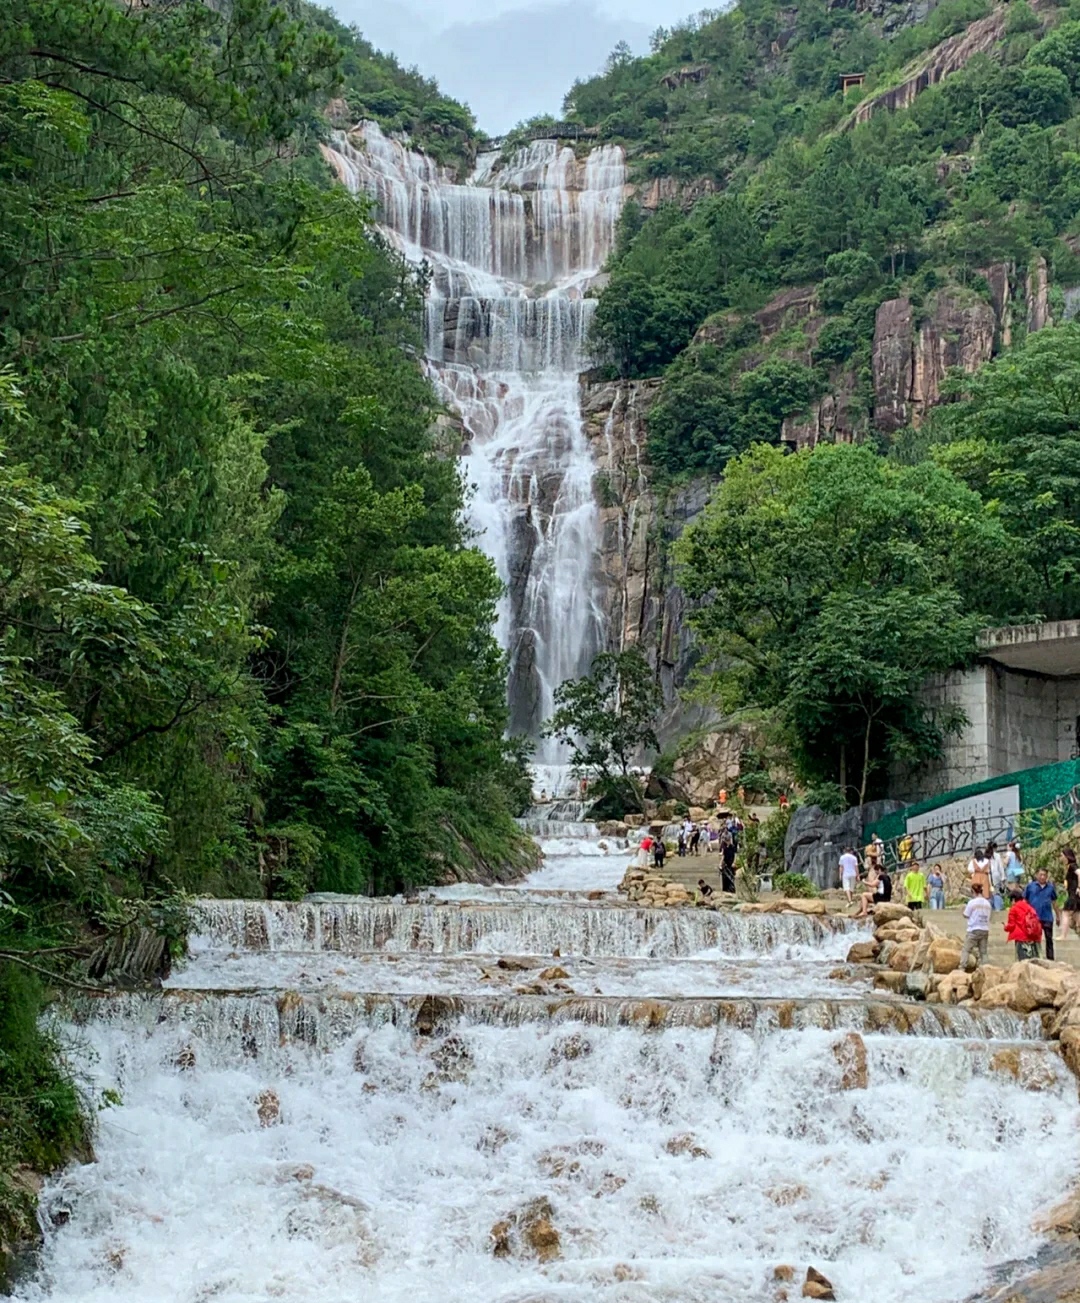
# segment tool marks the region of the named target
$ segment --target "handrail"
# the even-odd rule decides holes
[[[1045,839],[1047,827],[1056,823],[1055,832],[1068,829],[1080,822],[1080,784],[1041,807],[1033,807],[1015,814],[957,820],[921,829],[910,834],[913,842],[912,857],[922,863],[964,854],[969,854],[991,842],[1004,845],[1015,838],[1020,838],[1027,849],[1032,849]],[[899,844],[909,835],[905,832],[884,843],[885,866],[894,869],[903,863],[899,851]]]

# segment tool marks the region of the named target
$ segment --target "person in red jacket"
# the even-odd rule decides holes
[[[1006,936],[1015,943],[1017,961],[1038,957],[1038,944],[1042,936],[1042,925],[1034,908],[1025,900],[1021,891],[1015,887],[1009,894],[1012,903],[1004,925]]]

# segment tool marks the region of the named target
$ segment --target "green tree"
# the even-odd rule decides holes
[[[571,749],[572,762],[576,770],[598,780],[594,787],[601,797],[616,798],[642,809],[642,788],[631,773],[631,766],[644,750],[659,748],[654,729],[663,702],[661,690],[647,661],[638,649],[631,648],[619,653],[604,652],[595,657],[588,677],[565,682],[555,691],[556,710],[545,727],[545,734],[556,738]]]
[[[917,688],[926,676],[962,661],[979,623],[1018,602],[1024,576],[1003,528],[977,496],[950,474],[933,466],[893,467],[866,447],[827,444],[792,456],[759,444],[731,463],[702,520],[688,530],[678,546],[684,585],[703,604],[691,617],[715,670],[710,681],[726,709],[753,706],[770,713],[805,779],[841,783],[849,794],[865,795],[891,764],[916,763],[934,757],[952,720],[936,719],[918,700]]]

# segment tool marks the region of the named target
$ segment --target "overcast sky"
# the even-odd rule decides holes
[[[637,53],[647,51],[649,34],[658,26],[668,26],[702,7],[704,0],[549,0],[327,0],[342,21],[358,24],[365,37],[379,48],[394,53],[405,66],[417,65],[425,74],[436,78],[445,92],[470,104],[483,130],[498,135],[519,121],[541,113],[558,113],[565,93],[576,79],[597,72],[614,46],[625,39]]]

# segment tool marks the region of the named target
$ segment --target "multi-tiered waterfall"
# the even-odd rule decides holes
[[[612,894],[627,856],[593,838],[578,803],[563,800],[540,810],[534,826],[550,854],[545,867],[520,887],[445,887],[394,900],[204,901],[197,909],[190,956],[159,989],[75,998],[61,1025],[101,1116],[95,1160],[55,1175],[42,1193],[43,1251],[14,1292],[20,1303],[614,1303],[777,1303],[796,1296],[809,1266],[828,1274],[840,1303],[959,1303],[1033,1251],[1032,1215],[1063,1196],[1076,1176],[1077,1086],[1035,1015],[925,1004],[874,991],[857,970],[834,971],[861,925],[843,918],[630,906]],[[560,678],[579,671],[600,637],[588,569],[594,549],[588,460],[577,412],[575,380],[587,310],[580,287],[602,259],[621,194],[621,159],[602,150],[583,164],[551,144],[537,144],[502,171],[483,159],[470,186],[449,186],[430,163],[366,128],[358,149],[343,138],[333,156],[344,177],[376,194],[387,228],[435,269],[428,316],[433,368],[462,411],[472,438],[473,512],[510,588],[503,630],[514,651],[517,723],[534,728]],[[701,857],[692,870],[715,878],[715,857]]]
[[[583,675],[606,640],[597,589],[597,533],[591,457],[580,414],[577,374],[586,363],[586,330],[594,304],[584,296],[610,249],[624,193],[624,160],[619,147],[601,146],[582,159],[556,141],[536,141],[504,163],[497,154],[482,154],[467,185],[454,184],[430,159],[388,139],[370,122],[336,140],[326,155],[349,188],[375,197],[378,220],[410,260],[432,270],[427,312],[427,352],[433,378],[463,421],[468,441],[463,470],[474,490],[468,508],[481,545],[492,557],[506,588],[498,633],[510,656],[510,696],[512,731],[537,736],[561,681]],[[541,763],[559,760],[554,744],[546,742],[537,755]]]

